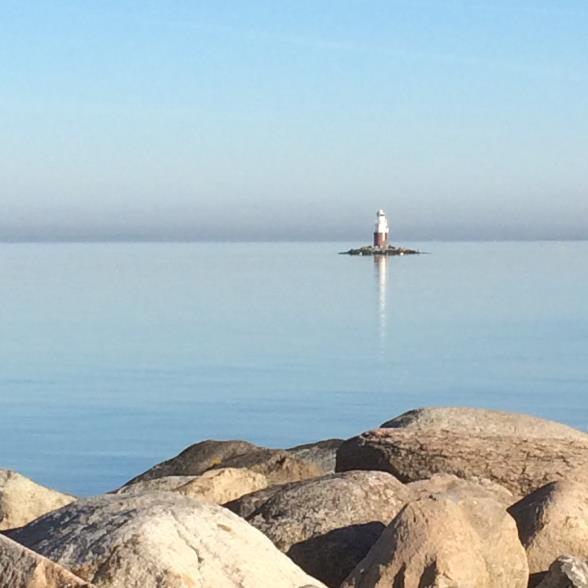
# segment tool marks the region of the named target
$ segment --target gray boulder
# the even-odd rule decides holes
[[[486,437],[503,436],[527,439],[557,439],[588,442],[588,434],[560,423],[524,414],[476,408],[462,407],[431,407],[411,410],[382,424],[379,428],[399,428],[412,431],[437,431],[441,430],[476,436],[480,435]]]
[[[93,586],[62,567],[0,534],[0,588],[93,588]]]
[[[0,469],[0,531],[22,526],[47,513],[72,502],[77,498],[56,491],[38,484],[16,472],[9,470]]]
[[[588,562],[571,556],[562,556],[553,562],[543,580],[538,584],[537,588],[588,588]]]
[[[130,496],[108,495],[76,502],[44,517],[19,530],[9,532],[13,539],[64,567],[100,588],[245,588],[298,588],[305,585],[319,587],[323,585],[306,574],[284,555],[260,532],[226,509],[171,492],[162,492]]]
[[[381,472],[348,472],[290,484],[271,493],[260,491],[266,502],[260,502],[256,510],[247,517],[248,522],[266,534],[280,550],[284,552],[303,569],[329,586],[336,587],[365,555],[387,525],[399,511],[410,495],[405,486],[389,474]],[[231,508],[239,511],[238,501]]]
[[[358,469],[388,471],[404,483],[429,478],[437,473],[447,473],[463,478],[486,478],[505,487],[518,498],[552,481],[565,478],[575,470],[588,467],[588,442],[568,439],[496,436],[439,430],[435,431],[407,430],[399,428],[382,428],[367,432],[344,442],[338,451],[336,468],[338,472]]]

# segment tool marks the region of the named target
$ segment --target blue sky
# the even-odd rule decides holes
[[[588,4],[583,0],[487,0],[341,0],[165,2],[85,1],[20,2],[0,2],[0,239],[170,238],[177,239],[357,239],[369,234],[376,208],[386,208],[397,239],[588,238]]]

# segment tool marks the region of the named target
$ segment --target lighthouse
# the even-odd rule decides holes
[[[375,227],[373,238],[373,246],[383,249],[387,249],[389,242],[389,228],[387,219],[383,209],[377,211]]]
[[[399,256],[422,253],[420,251],[398,246],[393,246],[389,244],[389,227],[387,218],[384,210],[380,209],[377,213],[373,237],[373,245],[366,245],[345,251],[339,253],[342,254],[356,256]]]

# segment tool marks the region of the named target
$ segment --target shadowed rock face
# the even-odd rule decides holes
[[[337,588],[349,572],[366,555],[385,529],[386,525],[380,522],[373,522],[342,527],[297,543],[291,546],[286,553],[290,558],[311,575],[321,580],[329,587]]]
[[[460,496],[438,495],[422,498],[408,503],[386,529],[373,547],[342,584],[340,588],[441,587],[478,588],[527,588],[528,570],[525,553],[518,540],[515,523],[505,512],[502,504],[478,489],[476,498],[465,492]]]
[[[543,579],[537,586],[537,588],[588,588],[588,562],[571,556],[562,556],[553,562]]]
[[[306,585],[321,588],[322,584],[306,574],[284,555],[277,550],[265,536],[228,510],[175,493],[163,492],[131,496],[110,495],[79,501],[44,517],[22,529],[10,532],[13,539],[60,564],[98,587],[108,588],[208,588],[212,586],[222,588],[298,588]]]
[[[463,407],[434,407],[411,410],[382,424],[379,428],[398,428],[409,431],[423,431],[436,432],[440,430],[476,436],[480,435],[486,437],[503,436],[527,439],[557,439],[584,442],[588,443],[588,434],[560,423],[523,414],[484,409]]]
[[[588,442],[574,440],[550,438],[546,439],[483,435],[471,435],[442,430],[432,431],[385,428],[366,432],[343,443],[337,454],[336,471],[360,470],[377,470],[388,471],[405,483],[428,478],[437,473],[450,473],[462,478],[486,478],[507,488],[516,497],[521,497],[551,481],[564,478],[576,469],[588,467]]]
[[[233,501],[226,502],[223,506],[243,518],[248,519],[252,514],[272,497],[276,494],[284,489],[294,487],[298,483],[294,482],[288,484],[274,485],[258,491],[247,494]]]
[[[517,522],[520,539],[526,550],[533,581],[531,585],[546,572],[553,561],[563,554],[587,560],[588,556],[588,490],[586,484],[588,480],[588,472],[570,473],[570,478],[577,477],[577,481],[572,479],[550,483],[529,495],[512,506],[509,511]]]
[[[38,484],[14,471],[0,469],[0,530],[5,530],[22,526],[49,512],[57,509],[74,501],[75,497],[61,493]]]
[[[4,536],[0,535],[0,588],[94,588],[90,584],[70,572],[57,564],[41,556]]]
[[[410,495],[405,486],[388,474],[381,472],[346,472],[291,484],[275,489],[263,490],[226,505],[238,512],[248,511],[247,520],[270,538],[278,548],[286,553],[307,572],[335,588],[364,556],[386,526],[408,499]],[[259,494],[255,510],[251,512],[252,498]],[[247,506],[243,510],[241,502],[245,502]]]
[[[280,484],[319,476],[324,474],[322,467],[307,459],[300,458],[296,454],[305,452],[300,448],[290,450],[268,449],[242,441],[215,441],[209,440],[192,445],[175,457],[157,465],[131,480],[125,486],[163,477],[180,476],[198,476],[211,469],[226,468],[245,468],[265,476],[269,484]],[[317,444],[305,447],[307,456],[320,454],[320,459],[325,461],[327,452],[334,452],[331,448],[327,449]]]

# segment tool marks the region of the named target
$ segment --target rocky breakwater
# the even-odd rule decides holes
[[[346,441],[330,440],[283,450],[265,448],[243,441],[202,441],[132,479],[128,484],[106,495],[78,500],[21,480],[21,500],[11,484],[0,486],[0,500],[26,515],[6,524],[0,540],[0,588],[63,588],[85,586],[100,588],[399,588],[588,588],[588,494],[584,489],[588,474],[588,434],[560,424],[524,415],[466,408],[436,408],[411,411]],[[26,514],[27,488],[36,488],[35,510]]]

